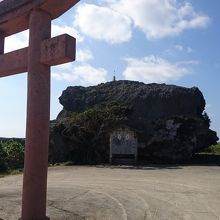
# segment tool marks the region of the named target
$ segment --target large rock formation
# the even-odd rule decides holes
[[[126,127],[136,132],[139,144],[138,153],[140,159],[145,159],[154,158],[162,160],[178,161],[191,158],[193,154],[216,143],[218,139],[216,133],[209,129],[210,121],[206,113],[204,113],[205,105],[205,100],[200,90],[196,87],[190,88],[186,88],[173,85],[159,84],[147,84],[131,81],[114,81],[96,86],[88,87],[68,87],[59,98],[63,108],[56,120],[51,123],[51,132],[50,157],[52,161],[73,160],[77,162],[107,162],[109,157],[109,137],[111,132],[116,129]]]

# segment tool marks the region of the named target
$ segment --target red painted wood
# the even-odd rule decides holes
[[[72,37],[66,34],[64,34],[59,36],[45,40],[41,42],[41,49],[40,62],[43,64],[49,65],[50,66],[62,64],[75,60],[75,54],[76,42],[75,38]],[[28,66],[27,61],[28,63],[28,48],[25,48],[21,49],[4,54],[0,55],[0,77],[4,77],[25,72],[27,72]],[[2,38],[2,47],[0,46],[0,48],[4,49],[4,38],[0,37],[0,43],[1,45],[1,40]]]
[[[23,181],[22,212],[21,220],[43,220],[50,219],[46,215],[47,173],[48,161],[49,130],[50,110],[50,66],[60,64],[75,60],[75,39],[67,35],[62,35],[51,39],[51,20],[59,16],[78,2],[79,0],[5,0],[0,3],[0,77],[6,76],[23,72],[28,71],[28,91],[27,114],[25,154],[25,164]],[[29,47],[4,54],[4,39],[8,36],[30,28],[29,41]]]
[[[30,15],[30,27],[28,57],[28,93],[27,116],[26,134],[25,153],[25,162],[23,186],[22,215],[21,220],[30,220],[35,219],[42,220],[46,219],[46,203],[47,181],[48,154],[49,138],[50,103],[50,67],[40,63],[41,46],[41,42],[46,39],[49,39],[51,34],[51,16],[46,12],[39,10],[35,10]]]
[[[64,34],[59,36],[58,36],[51,39],[45,40],[42,42],[41,47],[41,63],[43,63],[51,66],[66,63],[75,60],[76,42],[75,38],[72,37],[66,34]]]
[[[0,55],[4,53],[4,43],[5,37],[3,32],[0,32]],[[0,63],[1,63],[1,62],[0,61]]]
[[[32,10],[37,9],[41,9],[45,11],[50,14],[51,18],[54,19],[60,16],[65,12],[75,5],[80,0],[25,0],[5,0],[2,2],[0,2],[0,31],[2,31],[5,33],[5,37],[25,30],[28,29],[29,22],[28,19],[30,14]]]
[[[28,48],[25,48],[21,49],[11,52],[1,55],[0,56],[0,77],[3,77],[12,75],[20,73],[27,72],[27,64]]]

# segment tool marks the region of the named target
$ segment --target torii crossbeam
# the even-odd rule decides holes
[[[47,172],[48,162],[49,129],[50,111],[50,66],[61,64],[75,60],[75,39],[67,34],[51,38],[51,20],[56,18],[75,5],[80,0],[5,0],[0,3],[0,77],[3,77],[24,72],[28,72],[28,89],[27,112],[26,134],[25,153],[25,164],[23,182],[22,209],[21,220],[47,220],[46,213]],[[4,39],[8,36],[25,30],[29,29],[29,47],[4,54]]]

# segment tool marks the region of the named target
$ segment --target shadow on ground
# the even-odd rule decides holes
[[[220,155],[211,154],[205,153],[197,153],[199,154],[195,154],[191,160],[189,161],[189,165],[193,165],[194,164],[198,165],[213,166],[220,166]]]
[[[146,159],[139,162],[138,164],[134,165],[119,164],[115,165],[97,165],[97,168],[102,168],[109,167],[112,169],[119,169],[117,168],[123,169],[142,170],[150,170],[171,169],[183,169],[183,167],[190,166],[220,166],[220,155],[209,154],[203,153],[199,153],[194,155],[191,159],[177,163],[172,163],[169,161],[161,161],[150,159]]]

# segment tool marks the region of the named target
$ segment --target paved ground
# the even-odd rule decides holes
[[[137,169],[126,167],[85,167],[75,166],[73,167],[58,167],[49,169],[48,194],[48,215],[53,220],[146,220],[178,220],[182,219],[187,220],[220,220],[220,167],[214,166],[158,167],[144,167]],[[4,178],[0,178],[0,219],[9,220],[15,220],[20,216],[21,190],[22,175],[17,175]]]

